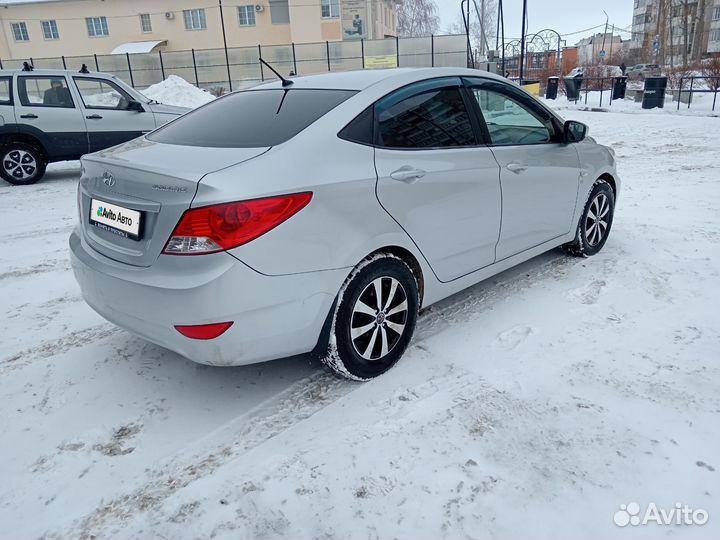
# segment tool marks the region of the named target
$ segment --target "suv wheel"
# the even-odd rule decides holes
[[[35,147],[29,144],[21,142],[15,142],[6,145],[2,150],[2,165],[0,168],[0,176],[9,183],[16,185],[27,185],[35,183],[44,175],[47,163],[42,153]]]
[[[392,367],[402,356],[413,334],[417,318],[419,301],[417,280],[409,266],[399,258],[389,254],[384,254],[371,259],[358,266],[348,279],[340,292],[331,330],[329,350],[322,361],[341,376],[355,380],[367,380],[383,373]]]

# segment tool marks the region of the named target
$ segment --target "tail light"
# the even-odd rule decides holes
[[[175,255],[195,255],[211,253],[234,248],[249,242],[273,229],[297,213],[309,203],[312,197],[312,192],[301,193],[188,209],[180,219],[164,249],[164,254]]]

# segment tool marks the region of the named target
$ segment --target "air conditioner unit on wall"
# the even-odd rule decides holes
[[[170,11],[165,13],[165,18],[169,20],[171,20],[175,18],[175,13]]]
[[[263,12],[264,10],[264,6],[260,4],[256,4],[258,5],[255,5],[255,11],[258,12]]]

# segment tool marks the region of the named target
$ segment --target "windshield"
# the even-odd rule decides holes
[[[229,94],[170,123],[149,135],[148,139],[163,143],[190,146],[233,148],[246,148],[274,146],[288,140],[357,92],[353,91],[320,89],[269,89],[265,90],[251,90]]]

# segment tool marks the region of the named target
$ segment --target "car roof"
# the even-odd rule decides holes
[[[327,89],[360,91],[381,82],[392,81],[393,79],[402,80],[412,79],[421,80],[428,78],[445,77],[479,76],[501,80],[505,79],[490,72],[466,68],[446,68],[436,67],[434,68],[406,68],[372,69],[327,73],[296,77],[291,77],[293,84],[290,88],[297,89]],[[279,80],[253,87],[259,89],[284,88]]]
[[[82,73],[78,70],[45,69],[35,69],[31,71],[25,71],[20,68],[16,69],[6,69],[0,70],[0,76],[6,76],[15,74],[24,75],[48,75],[53,76],[76,75],[80,74],[84,76],[91,75],[107,77],[114,77],[114,75],[107,73],[90,71],[87,73]]]

